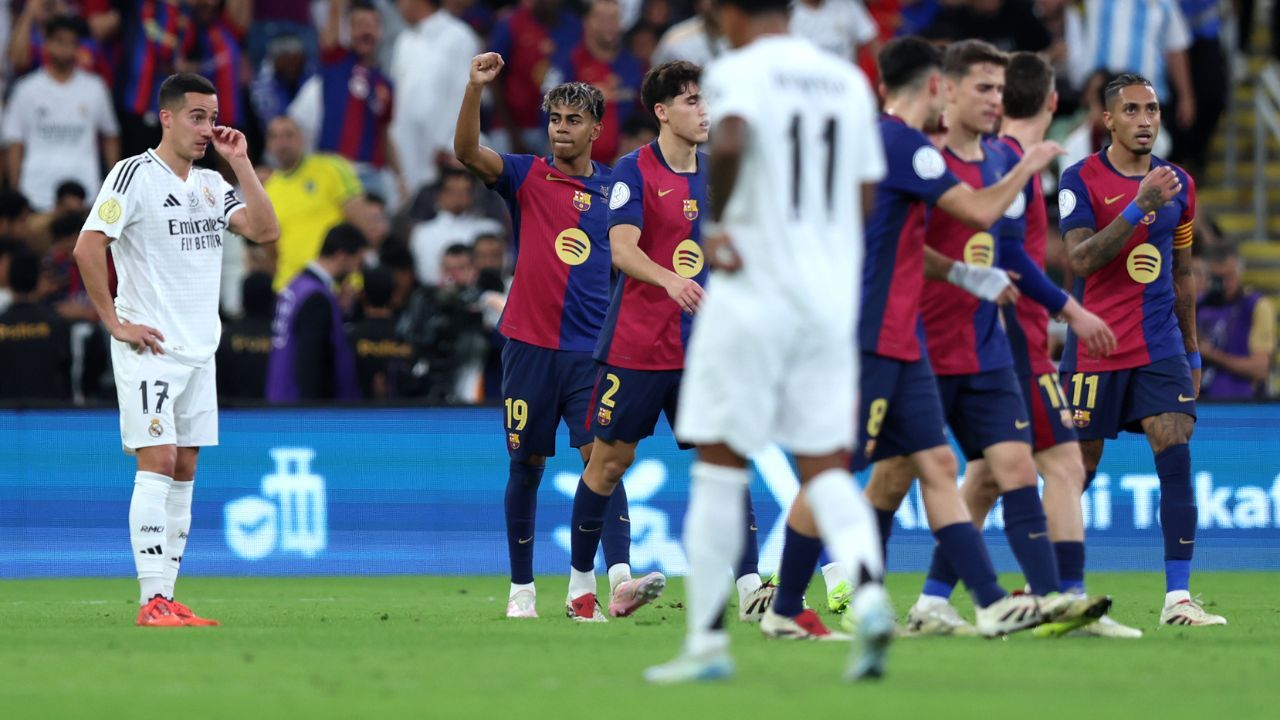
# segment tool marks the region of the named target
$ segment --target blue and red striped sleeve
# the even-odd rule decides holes
[[[609,200],[608,229],[620,225],[631,225],[640,229],[644,229],[644,181],[637,161],[638,153],[630,153],[618,161],[613,170],[613,183]]]

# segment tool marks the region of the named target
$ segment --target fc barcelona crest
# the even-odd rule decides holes
[[[607,426],[611,423],[612,415],[612,410],[603,407],[598,410],[597,423],[601,426]]]
[[[1086,428],[1091,422],[1091,411],[1076,409],[1074,415],[1074,424],[1076,428]]]
[[[511,450],[518,450],[521,444],[520,437],[519,433],[508,433],[508,443]]]
[[[587,191],[574,191],[573,203],[574,207],[581,212],[585,212],[589,210],[591,206],[591,194]]]
[[[685,218],[690,221],[693,221],[697,219],[699,215],[699,211],[696,199],[685,199],[683,202],[683,213]]]

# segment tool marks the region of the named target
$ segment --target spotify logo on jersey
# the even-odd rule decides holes
[[[975,234],[966,242],[963,253],[964,262],[977,266],[990,267],[994,264],[995,248],[993,236],[985,232],[980,232]]]
[[[1149,284],[1153,282],[1159,277],[1162,264],[1162,256],[1156,247],[1148,243],[1142,243],[1135,247],[1128,256],[1126,265],[1129,275],[1136,283]]]
[[[673,255],[672,261],[675,272],[683,278],[695,278],[702,270],[704,266],[704,259],[701,247],[694,241],[690,239],[685,239],[678,245]]]
[[[591,245],[588,236],[579,228],[570,228],[560,232],[555,241],[555,250],[560,260],[566,264],[572,266],[580,265],[587,261],[591,252]]]

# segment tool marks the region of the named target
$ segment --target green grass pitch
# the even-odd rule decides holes
[[[675,654],[684,628],[683,589],[677,579],[654,607],[604,625],[577,625],[562,617],[563,577],[541,577],[538,620],[505,620],[506,580],[494,577],[258,578],[181,580],[180,595],[200,613],[223,621],[223,628],[135,629],[135,584],[126,580],[0,581],[0,718],[175,718],[556,718],[871,718],[949,720],[957,718],[1195,718],[1199,720],[1280,718],[1280,574],[1202,573],[1194,583],[1212,609],[1229,617],[1226,628],[1156,628],[1162,581],[1156,574],[1094,574],[1091,590],[1116,597],[1115,618],[1148,631],[1141,641],[1072,638],[1042,641],[1025,634],[1007,639],[904,639],[895,643],[886,680],[851,686],[840,681],[848,647],[843,643],[765,642],[755,627],[731,622],[738,677],[726,684],[654,688],[640,682],[640,670]],[[892,575],[889,586],[901,613],[915,596],[920,575]],[[809,601],[818,607],[824,595],[815,581]]]

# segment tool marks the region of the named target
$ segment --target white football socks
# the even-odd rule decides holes
[[[535,584],[531,582],[532,583],[522,584],[510,583],[509,599],[513,597],[518,593],[522,591],[528,590],[528,591],[536,594]]]
[[[821,570],[828,593],[832,591],[840,582],[849,580],[848,575],[841,564],[836,562],[831,562],[822,566]]]
[[[608,568],[608,577],[611,594],[619,585],[632,579],[631,566],[627,563],[616,563]]]
[[[138,471],[135,476],[135,483],[128,516],[130,537],[138,579],[141,587],[140,604],[144,604],[157,594],[164,595],[166,560],[165,547],[167,540],[167,517],[166,504],[172,481],[170,477],[146,471]]]
[[[745,492],[749,477],[746,470],[695,462],[691,469],[690,501],[684,524],[684,545],[690,567],[686,581],[688,605],[688,634],[685,650],[694,655],[722,652],[728,645],[727,634],[722,630],[714,630],[717,618],[721,618],[731,590],[725,576],[727,570],[736,564],[743,550],[745,539],[742,529],[746,519]]]
[[[576,599],[586,594],[594,594],[596,591],[596,577],[593,570],[585,572],[579,571],[570,567],[570,574],[568,594],[570,599]]]
[[[863,568],[873,578],[880,580],[884,574],[877,521],[871,507],[858,487],[857,482],[847,470],[831,469],[818,474],[805,486],[804,491],[825,546],[835,562],[847,569],[847,576],[852,583],[857,583]]]
[[[738,593],[740,606],[745,605],[747,596],[759,589],[763,583],[762,579],[758,573],[751,573],[735,579],[735,583]]]
[[[194,481],[175,481],[171,484],[166,501],[167,527],[165,551],[165,566],[163,594],[171,600],[174,596],[174,590],[182,559],[188,540],[192,518],[191,513]]]

